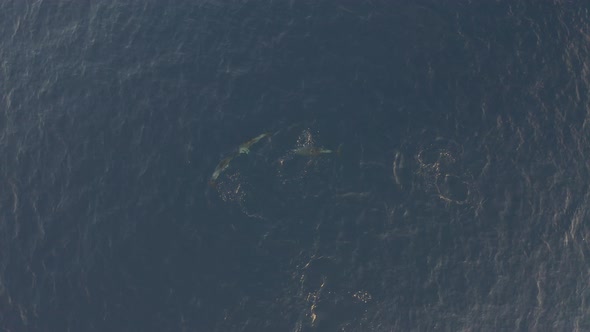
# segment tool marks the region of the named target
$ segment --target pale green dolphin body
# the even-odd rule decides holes
[[[341,146],[339,146],[337,150],[332,150],[321,147],[307,146],[303,146],[305,147],[300,147],[293,150],[294,155],[304,156],[315,157],[325,154],[331,154],[336,153],[334,154],[340,155],[341,150]]]
[[[237,156],[241,154],[247,154],[250,152],[250,148],[255,144],[264,138],[268,137],[272,134],[268,132],[259,135],[240,145],[237,152],[232,153],[231,155],[221,160],[215,169],[209,181],[210,186],[215,187],[216,181],[221,174],[229,167],[231,161]]]

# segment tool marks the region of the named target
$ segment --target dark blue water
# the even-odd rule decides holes
[[[520,1],[438,3],[433,1],[257,1],[0,1],[0,330],[9,331],[590,331],[589,249],[590,223],[589,7],[578,2]]]

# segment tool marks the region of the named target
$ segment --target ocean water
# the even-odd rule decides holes
[[[122,1],[0,0],[0,331],[590,331],[590,250],[589,6],[575,1],[318,1]]]

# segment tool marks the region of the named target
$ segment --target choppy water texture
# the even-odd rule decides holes
[[[589,67],[590,13],[582,2],[556,1],[447,2],[421,1],[320,2],[314,1],[0,1],[0,330],[14,331],[590,331],[589,249],[590,191]],[[214,178],[212,173],[225,157],[232,161]],[[244,150],[239,146],[263,133],[269,134]],[[316,153],[321,148],[339,153]]]

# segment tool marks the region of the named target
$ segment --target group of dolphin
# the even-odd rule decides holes
[[[241,144],[235,152],[220,161],[216,167],[209,181],[209,186],[215,187],[218,178],[229,166],[231,161],[237,156],[241,154],[249,154],[251,147],[263,139],[272,137],[272,133],[266,132],[255,137]],[[309,157],[315,157],[326,154],[336,154],[340,155],[341,149],[340,145],[337,150],[332,150],[321,147],[313,146],[306,146],[308,145],[294,148],[291,152],[295,155]]]

